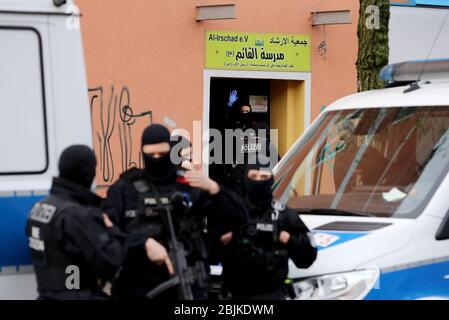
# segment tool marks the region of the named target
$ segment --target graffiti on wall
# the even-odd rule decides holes
[[[137,138],[141,134],[136,128],[144,128],[152,123],[153,116],[152,111],[145,108],[138,108],[132,105],[131,100],[131,94],[129,88],[124,85],[120,90],[116,90],[115,86],[112,84],[110,88],[106,89],[102,86],[95,87],[89,89],[89,97],[93,123],[93,131],[94,147],[99,164],[100,174],[100,182],[96,187],[107,187],[123,172],[131,168],[142,166],[140,149],[135,147],[140,144]],[[136,109],[145,111],[136,114]],[[133,141],[136,140],[137,144]]]

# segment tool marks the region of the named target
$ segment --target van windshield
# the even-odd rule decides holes
[[[442,180],[448,169],[449,159],[449,107],[411,107],[354,109],[326,112],[316,122],[308,133],[300,139],[279,165],[275,173],[274,196],[289,206],[303,213],[371,216],[382,217],[413,218],[417,217]]]

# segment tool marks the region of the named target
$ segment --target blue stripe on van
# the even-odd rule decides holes
[[[367,300],[410,300],[428,298],[449,299],[449,261],[442,262],[395,271],[381,273],[378,285],[378,289],[374,289],[364,298]]]
[[[8,266],[31,265],[31,260],[29,252],[28,243],[25,233],[26,220],[29,212],[35,202],[43,199],[43,196],[14,196],[12,197],[0,197],[0,268],[4,266]]]

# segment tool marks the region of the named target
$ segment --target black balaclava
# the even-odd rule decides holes
[[[273,175],[270,179],[261,181],[256,181],[248,178],[248,172],[251,170],[266,170],[271,172],[269,163],[263,164],[259,161],[260,157],[257,157],[257,160],[255,164],[248,164],[246,168],[245,178],[245,182],[246,192],[248,199],[252,205],[256,208],[263,209],[271,206],[272,201],[273,197],[271,188],[274,182]]]
[[[96,158],[94,153],[91,148],[81,145],[73,145],[64,150],[60,157],[58,166],[59,168],[59,177],[82,186],[86,188],[90,188],[95,177],[96,165]]]
[[[253,118],[252,108],[251,105],[247,104],[242,104],[240,107],[240,109],[244,106],[248,106],[250,109],[251,110],[247,113],[243,113],[240,111],[240,120],[243,126],[250,127],[252,126]]]
[[[169,130],[164,126],[157,124],[152,124],[144,130],[141,141],[142,153],[145,165],[145,172],[148,179],[152,182],[159,184],[171,183],[175,181],[176,177],[176,171],[177,167],[173,164],[170,158],[170,151],[165,155],[159,158],[153,158],[147,155],[143,151],[143,147],[146,145],[156,144],[166,142],[171,146]]]

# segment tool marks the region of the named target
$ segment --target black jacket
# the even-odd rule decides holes
[[[249,215],[246,223],[234,226],[232,241],[227,246],[222,245],[223,278],[225,287],[233,294],[265,294],[281,290],[288,273],[288,263],[289,257],[298,268],[307,268],[316,260],[317,249],[311,244],[309,237],[309,230],[301,220],[298,214],[288,208],[280,212],[278,220],[274,221],[270,218],[262,219],[262,217],[271,217],[272,208],[254,209],[247,203]],[[287,231],[290,235],[290,239],[287,245],[273,240],[278,238],[280,231]],[[275,224],[274,232],[268,227],[271,223]],[[260,231],[265,225],[265,231]]]
[[[158,266],[150,262],[146,254],[145,243],[150,236],[162,244],[167,248],[168,233],[159,214],[149,218],[142,216],[143,195],[148,199],[156,196],[151,188],[145,193],[138,192],[137,188],[142,182],[151,185],[145,178],[144,171],[137,169],[133,169],[124,173],[118,181],[108,189],[106,210],[109,214],[127,234],[130,248],[118,281],[114,289],[114,296],[123,299],[145,299],[148,292],[163,282],[169,279],[169,275],[165,265]],[[173,184],[161,186],[155,185],[159,197],[169,198],[176,192],[181,192],[191,201],[191,207],[188,211],[181,207],[176,207],[172,213],[178,239],[183,242],[185,247],[193,247],[187,258],[189,264],[198,261],[203,261],[207,265],[208,253],[208,247],[205,243],[205,236],[203,230],[205,226],[205,218],[214,215],[225,212],[231,216],[239,213],[232,209],[236,201],[231,192],[222,187],[218,194],[211,196],[204,192],[182,183],[179,180]],[[182,232],[180,221],[187,217],[193,223],[189,224],[195,228],[195,232],[188,231]],[[176,292],[172,291],[159,297],[176,299]],[[216,233],[207,221],[208,232]],[[212,224],[218,228],[223,228],[222,224]],[[199,249],[200,244],[204,244],[204,250]]]
[[[104,297],[101,293],[101,284],[116,274],[126,255],[126,237],[117,227],[107,228],[104,224],[102,214],[100,209],[101,199],[87,189],[71,182],[60,178],[54,178],[49,196],[34,205],[27,220],[26,232],[29,239],[31,254],[36,274],[40,298],[47,299],[92,299]],[[68,282],[74,285],[67,289],[67,279],[75,273],[73,266],[79,269],[79,290],[75,280]]]

